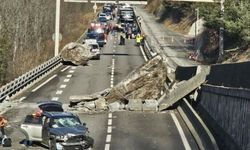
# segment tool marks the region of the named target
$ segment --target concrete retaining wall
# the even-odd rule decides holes
[[[221,149],[234,150],[240,149],[245,150],[250,150],[250,90],[246,89],[220,87],[209,85],[204,85],[201,90],[200,97],[200,101],[198,105],[197,104],[197,109],[202,117],[206,124],[210,129],[213,133],[219,146]]]
[[[188,80],[194,76],[196,75],[197,66],[185,67],[179,66],[176,68],[175,75],[176,80],[182,81],[183,80]]]
[[[209,76],[207,78],[208,80],[208,84],[217,85],[222,85],[228,87],[239,87],[246,88],[250,89],[250,72],[249,65],[250,67],[250,62],[245,62],[241,63],[227,64],[219,65],[215,65],[211,66],[211,68]]]

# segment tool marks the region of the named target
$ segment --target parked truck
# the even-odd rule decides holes
[[[38,105],[41,115],[27,115],[24,121],[21,125],[21,130],[26,137],[26,143],[36,142],[40,142],[46,146],[51,150],[79,150],[92,149],[94,142],[94,140],[88,135],[89,133],[88,129],[85,123],[81,123],[81,122],[78,116],[72,113],[63,111],[61,103],[53,101],[48,102],[43,102]]]

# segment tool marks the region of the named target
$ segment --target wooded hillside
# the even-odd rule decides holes
[[[54,56],[54,43],[52,38],[55,28],[55,17],[56,1],[52,0],[1,0],[0,11],[0,85],[2,85],[16,77],[31,69]],[[66,43],[76,40],[84,31],[89,22],[94,16],[92,13],[92,5],[88,4],[70,3],[64,3],[62,0],[61,5],[61,22],[60,29],[63,39],[60,44],[61,48]]]

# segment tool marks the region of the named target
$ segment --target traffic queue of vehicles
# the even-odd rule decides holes
[[[91,52],[96,56],[93,58],[100,59],[100,55],[101,51],[100,48],[104,46],[107,42],[107,38],[109,33],[119,32],[123,32],[126,36],[126,38],[135,38],[135,36],[139,33],[139,29],[136,23],[135,24],[136,18],[136,17],[133,9],[134,8],[127,4],[105,4],[103,7],[102,12],[99,13],[96,20],[91,23],[85,38],[84,43],[90,46]],[[125,39],[125,36],[120,38]],[[100,46],[95,46],[98,44]],[[94,47],[93,49],[93,45],[95,45]]]

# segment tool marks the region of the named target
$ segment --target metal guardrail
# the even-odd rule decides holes
[[[142,44],[142,47],[145,53],[147,58],[150,59],[158,54],[149,46],[147,39],[145,39],[144,44],[143,46]],[[139,28],[140,32],[142,32],[142,28],[140,24],[138,19],[140,18],[136,18],[136,23]]]
[[[0,103],[9,96],[9,97],[11,96],[22,89],[23,88],[36,79],[56,66],[61,62],[61,60],[60,56],[55,56],[57,57],[54,57],[40,65],[26,73],[18,77],[0,88]],[[86,35],[87,31],[86,29],[83,34],[75,41],[78,43],[82,43],[85,35]]]
[[[56,57],[54,57],[40,65],[26,73],[18,77],[0,88],[0,102],[1,102],[9,96],[9,97],[11,96],[23,88],[36,79],[53,68],[61,62],[61,58],[58,56]]]

